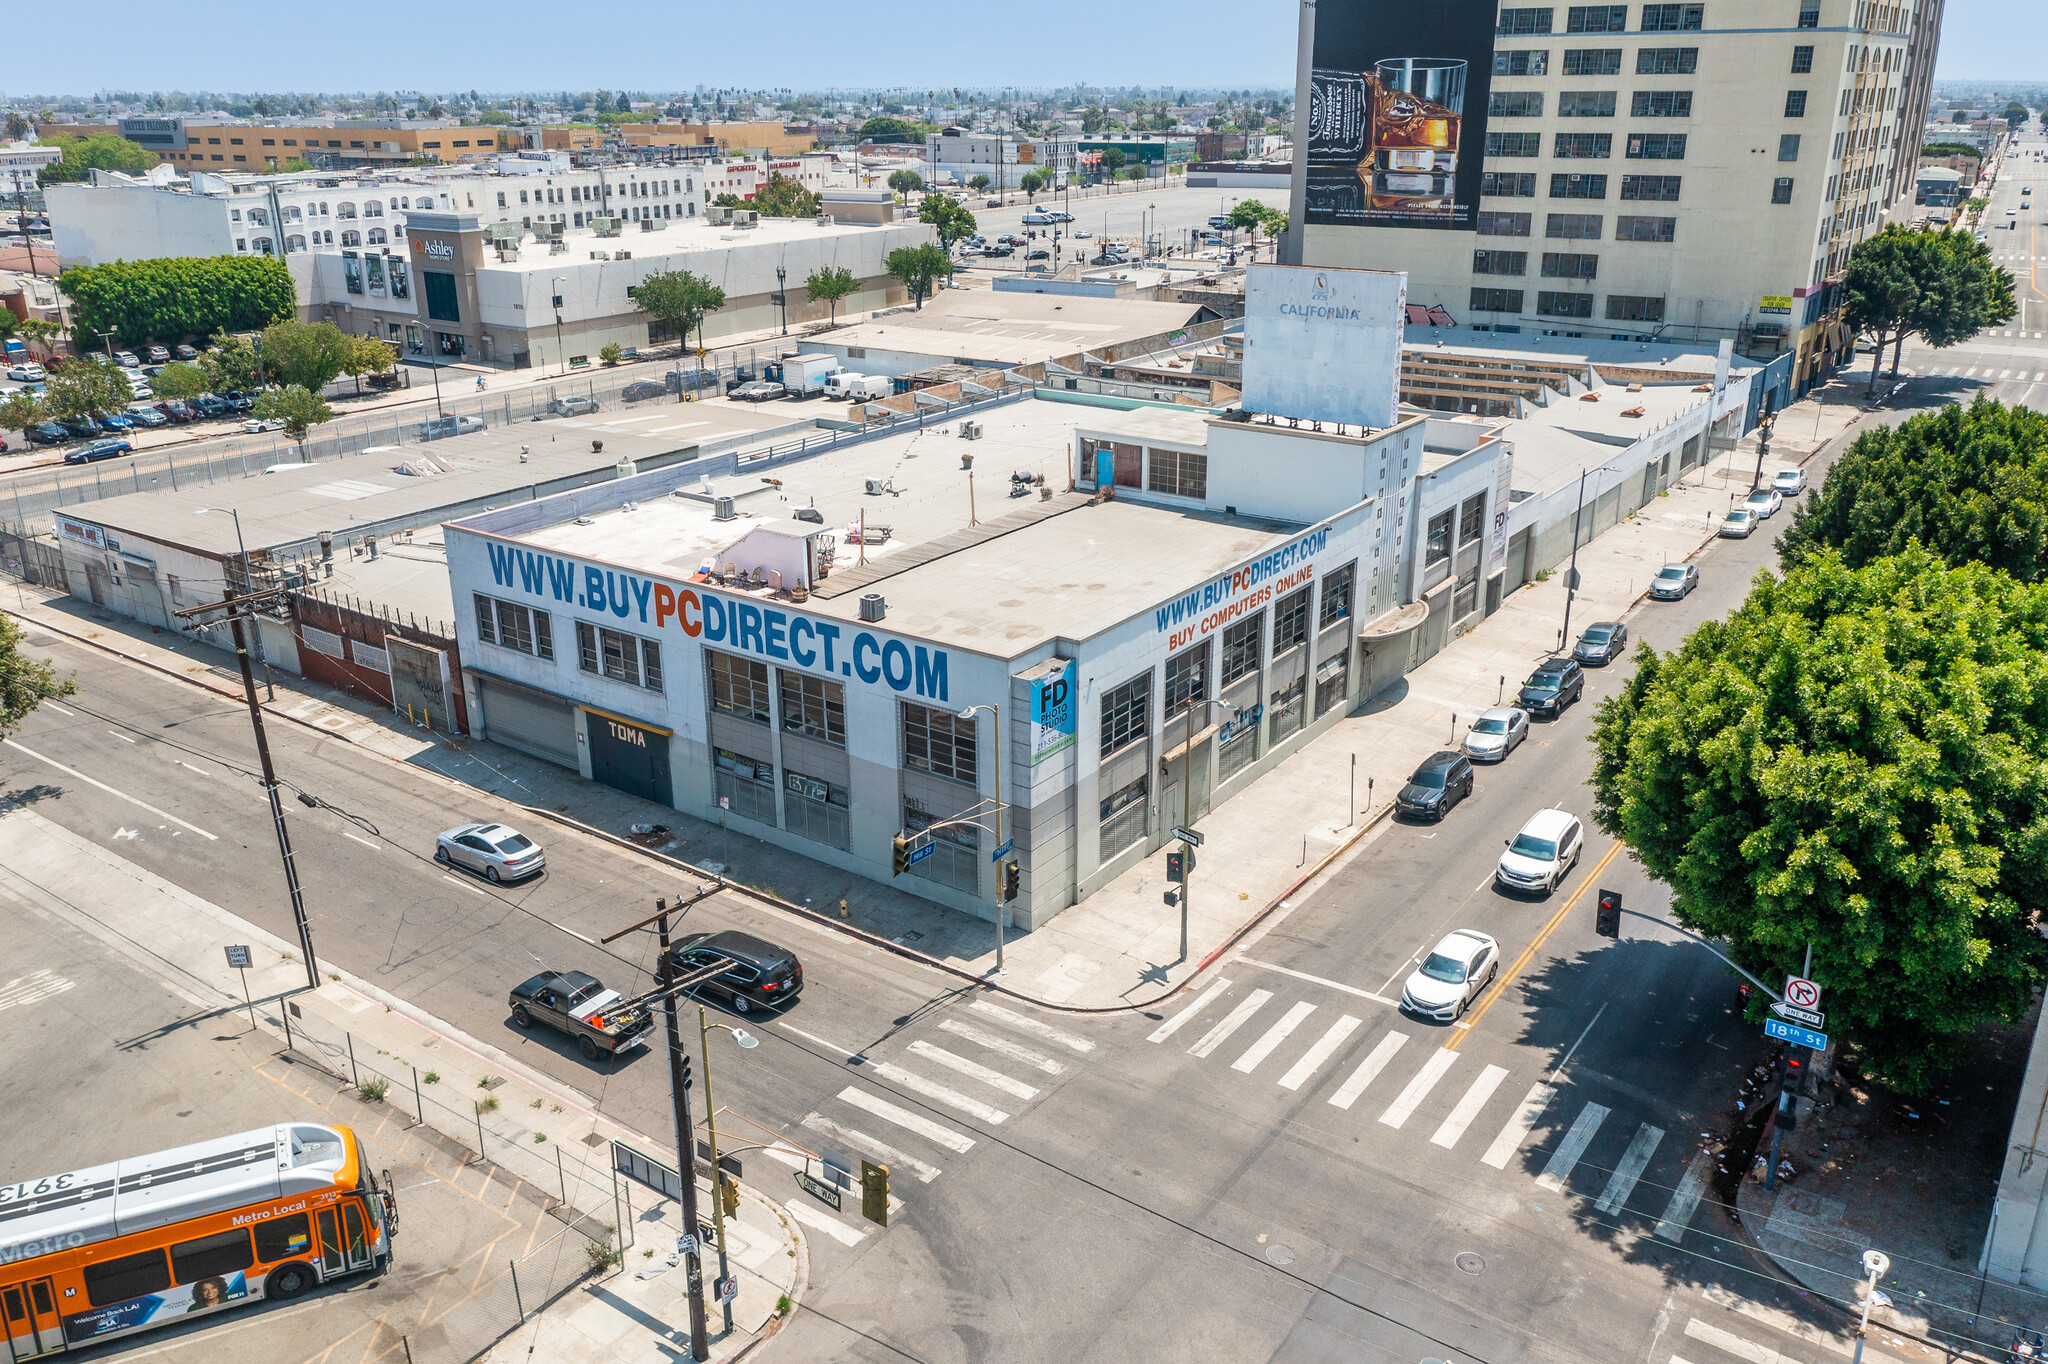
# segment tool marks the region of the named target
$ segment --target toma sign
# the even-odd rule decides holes
[[[581,609],[596,618],[609,617],[666,632],[673,626],[688,638],[811,670],[832,673],[941,702],[949,700],[949,653],[743,599],[736,599],[500,543],[486,542],[493,581],[498,589]]]

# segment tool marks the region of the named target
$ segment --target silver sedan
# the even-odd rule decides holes
[[[1485,710],[1474,721],[1462,746],[1464,754],[1475,761],[1495,762],[1504,760],[1528,735],[1528,714],[1519,708],[1498,707]]]
[[[544,869],[545,859],[542,847],[508,826],[493,823],[464,825],[441,833],[437,838],[436,859],[446,864],[460,866],[479,873],[494,883],[535,875]]]

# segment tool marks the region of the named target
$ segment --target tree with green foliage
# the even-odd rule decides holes
[[[36,395],[25,389],[17,389],[0,402],[0,430],[23,431],[48,419],[48,414],[43,404]]]
[[[54,663],[31,658],[24,653],[21,627],[12,616],[0,614],[0,739],[11,733],[46,699],[74,694],[76,689],[74,680],[58,677]]]
[[[616,367],[620,362],[623,356],[623,349],[616,342],[608,342],[599,348],[599,359],[604,367]]]
[[[1127,163],[1128,155],[1120,148],[1112,147],[1104,150],[1101,154],[1101,164],[1109,179],[1116,179]]]
[[[860,282],[849,268],[838,266],[825,266],[812,271],[806,281],[808,302],[826,301],[828,305],[828,325],[836,325],[836,308],[840,299],[856,291]]]
[[[279,319],[296,316],[297,292],[284,260],[278,256],[173,257],[117,262],[63,270],[57,278],[58,287],[74,301],[73,334],[82,352],[97,344],[97,333],[112,332],[121,342],[138,343],[153,339],[169,343],[185,337],[210,335],[217,332],[259,329]]]
[[[111,133],[86,138],[45,141],[38,145],[61,148],[62,160],[42,169],[38,177],[41,184],[75,183],[89,180],[94,169],[136,174],[144,173],[158,163],[157,156],[133,142]]]
[[[1035,195],[1046,185],[1048,177],[1036,170],[1025,172],[1019,182],[1019,187],[1027,194],[1027,200],[1035,202]]]
[[[373,336],[357,336],[349,335],[346,359],[341,372],[355,378],[357,394],[361,393],[363,376],[392,372],[396,363],[396,351],[394,345]]]
[[[986,192],[991,183],[990,177],[984,174],[976,174],[968,180],[968,187],[976,193]]]
[[[729,192],[722,192],[713,198],[712,206],[734,209],[742,209],[748,207],[746,201],[736,194]]]
[[[206,371],[199,364],[179,362],[164,366],[151,381],[151,387],[158,397],[165,399],[188,400],[211,391],[212,385]]]
[[[819,211],[820,198],[817,193],[806,188],[799,182],[778,172],[772,172],[768,180],[755,194],[752,206],[764,216],[791,218],[816,216]]]
[[[1920,300],[1922,278],[1929,273],[1926,259],[1932,250],[1930,233],[1891,224],[1854,246],[1843,283],[1845,323],[1854,331],[1875,336],[1875,348],[1869,390],[1874,395],[1878,386],[1886,343],[1911,330]]]
[[[906,169],[899,169],[888,176],[886,183],[891,190],[906,196],[925,188],[925,182],[922,176],[917,172]]]
[[[317,394],[346,371],[353,357],[355,338],[327,322],[307,323],[292,317],[274,322],[262,331],[260,355],[263,379],[269,383],[298,386]]]
[[[18,330],[21,336],[33,347],[39,347],[45,355],[53,353],[53,341],[64,331],[60,324],[50,319],[31,317],[20,322]]]
[[[918,310],[940,280],[951,276],[956,267],[946,249],[934,243],[923,244],[892,250],[885,259],[885,270],[904,284]]]
[[[82,357],[49,371],[44,406],[57,419],[73,419],[91,415],[123,412],[135,400],[124,369],[99,357]]]
[[[690,331],[699,332],[699,348],[702,348],[702,329],[706,316],[726,306],[726,292],[705,278],[687,270],[649,275],[634,291],[635,301],[641,310],[662,324],[687,347]]]
[[[2029,121],[2031,116],[2027,107],[2018,100],[2011,100],[2001,115],[2010,126],[2016,128],[2024,125]]]
[[[306,460],[305,445],[312,427],[333,420],[334,412],[317,393],[296,385],[266,390],[257,397],[251,415],[260,420],[280,423],[285,433],[299,447],[302,462]]]
[[[1989,245],[1967,230],[1953,228],[1931,233],[1931,253],[1924,259],[1920,298],[1913,320],[1913,329],[1933,348],[1944,349],[1969,341],[1985,330],[2011,320],[2017,314],[2013,274],[1994,263]],[[1903,336],[1895,344],[1893,371],[1896,375]]]
[[[921,203],[918,216],[919,221],[933,226],[943,250],[949,252],[956,243],[974,234],[977,224],[973,213],[957,200],[945,194],[930,194]]]
[[[287,174],[304,172],[316,169],[312,164],[299,157],[292,157],[279,164],[277,168],[278,172]]]
[[[1828,990],[1831,1034],[1854,1036],[1867,1069],[1909,1092],[1923,1092],[1954,1062],[1961,1040],[1985,1021],[2015,1022],[2030,1008],[2048,953],[2033,917],[2048,893],[2048,729],[2039,719],[2048,688],[2048,585],[2022,583],[1981,563],[1950,567],[1918,546],[1854,570],[1827,552],[1777,578],[1765,573],[1732,617],[1700,626],[1672,655],[1639,648],[1637,671],[1596,717],[1595,820],[1672,889],[1674,918],[1687,929],[1723,943],[1731,959],[1765,980],[1802,968]]]
[[[217,394],[229,391],[254,391],[264,387],[270,376],[264,367],[252,336],[245,334],[231,335],[224,332],[217,334],[196,362],[206,375],[209,391]]]
[[[861,140],[879,143],[922,143],[928,130],[924,124],[909,119],[887,116],[879,116],[863,122],[858,134]]]
[[[1927,144],[1922,147],[1920,155],[1924,157],[1942,158],[1951,157],[1964,157],[1982,160],[1982,153],[1980,149],[1970,144],[1949,142]]]

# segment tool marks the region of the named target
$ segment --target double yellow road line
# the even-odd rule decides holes
[[[1572,891],[1531,942],[1497,980],[1476,1010],[1471,1013],[1464,1028],[1446,1044],[1444,1049],[1455,1051],[1484,1018],[1547,940],[1577,905],[1588,889],[1595,885],[1600,875],[1619,854],[1623,845],[1616,841],[1576,889]]]

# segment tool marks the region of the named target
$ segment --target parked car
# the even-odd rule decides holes
[[[1592,623],[1583,633],[1573,650],[1573,657],[1582,664],[1588,666],[1602,666],[1622,656],[1628,643],[1628,633],[1626,625],[1616,620]]]
[[[740,384],[730,392],[729,396],[737,400],[757,403],[782,398],[787,391],[782,384],[769,381],[757,381]]]
[[[1653,578],[1648,594],[1653,600],[1680,600],[1697,587],[1699,580],[1697,567],[1689,563],[1664,565]]]
[[[1014,254],[1014,248],[1008,245],[998,244],[983,248],[981,255],[985,257],[1001,258],[1010,256]]]
[[[1028,251],[1023,258],[1027,261],[1040,260],[1049,260],[1052,252],[1043,248],[1039,248]]]
[[[174,349],[175,358],[180,361],[191,361],[197,358],[198,352],[188,344],[179,344]]]
[[[1498,973],[1499,947],[1494,937],[1474,929],[1460,929],[1443,937],[1404,985],[1401,1003],[1403,1011],[1434,1021],[1455,1023]]]
[[[235,410],[233,406],[220,397],[207,393],[189,401],[189,406],[198,419],[221,419],[231,416]]]
[[[1773,488],[1760,488],[1748,495],[1743,505],[1757,514],[1759,520],[1767,519],[1776,513],[1782,506],[1783,496]]]
[[[1207,221],[1209,227],[1220,230],[1228,228],[1232,225],[1231,219],[1226,215],[1219,214],[1210,216]]]
[[[117,414],[95,413],[95,419],[104,429],[115,432],[132,431],[135,423],[124,414]]]
[[[126,414],[135,424],[146,427],[160,427],[166,425],[169,419],[162,413],[150,406],[142,405],[129,408]]]
[[[1555,718],[1570,704],[1583,696],[1584,676],[1580,665],[1570,658],[1554,657],[1541,664],[1521,687],[1516,704],[1533,716],[1541,715]]]
[[[1507,849],[1497,862],[1495,883],[1510,890],[1539,892],[1546,895],[1555,890],[1575,866],[1582,852],[1583,832],[1581,822],[1567,811],[1545,808],[1532,817],[1515,837],[1505,841]]]
[[[238,390],[228,390],[220,395],[221,399],[227,403],[234,412],[250,412],[253,408],[255,395],[246,391]]]
[[[546,970],[511,989],[508,1000],[512,1022],[524,1030],[538,1023],[573,1037],[586,1060],[595,1061],[611,1056],[642,1039],[653,1026],[652,1012],[644,1006],[617,1010],[625,1001],[617,991],[606,988],[599,980],[582,972]]]
[[[155,396],[152,387],[145,383],[131,385],[131,401],[146,403],[153,401]]]
[[[550,398],[546,409],[551,415],[562,416],[583,415],[598,412],[599,403],[593,398],[581,395],[558,395]]]
[[[1718,535],[1725,538],[1748,538],[1758,523],[1758,518],[1752,510],[1744,507],[1730,510],[1725,516],[1718,529]]]
[[[418,424],[415,428],[415,438],[420,441],[426,441],[481,432],[487,429],[486,423],[479,418],[452,414],[445,414]]]
[[[82,464],[114,457],[133,452],[133,445],[125,439],[113,438],[97,440],[67,452],[64,457],[65,464]]]
[[[72,437],[80,439],[95,439],[105,434],[105,429],[95,420],[89,416],[63,419],[58,422]]]
[[[163,372],[167,366],[162,364],[146,364],[138,372],[142,377],[152,379]]]
[[[641,380],[626,385],[621,391],[621,399],[627,402],[635,402],[666,397],[674,391],[665,383],[651,380]]]
[[[155,409],[172,423],[183,424],[194,420],[197,414],[183,400],[171,399],[155,404]]]
[[[545,867],[544,851],[541,846],[508,826],[496,823],[461,825],[438,835],[435,858],[442,863],[476,871],[494,883],[538,875]]]
[[[114,354],[113,358],[115,363],[123,369],[133,369],[138,368],[141,362],[135,354],[125,349]]]
[[[168,363],[171,357],[169,351],[161,345],[151,345],[146,352],[148,361],[152,364],[160,366]]]
[[[1396,814],[1416,818],[1441,820],[1458,803],[1472,794],[1475,775],[1470,761],[1463,754],[1440,750],[1424,760],[1395,798]]]
[[[47,377],[47,372],[42,365],[34,362],[24,362],[12,366],[7,372],[7,377],[11,380],[19,382],[41,382]]]
[[[1074,239],[1087,240],[1092,239],[1092,232],[1086,229],[1077,229],[1071,235]]]
[[[990,198],[985,201],[985,208],[1000,208],[1004,205],[1000,198]]]
[[[1483,711],[1473,722],[1461,747],[1465,754],[1476,761],[1502,761],[1528,736],[1528,713],[1514,707],[1495,707]]]
[[[1773,476],[1771,487],[1784,498],[1791,498],[1803,492],[1807,485],[1806,472],[1800,468],[1779,469]]]
[[[730,971],[699,986],[694,993],[723,1000],[734,1012],[745,1014],[758,1007],[786,1006],[795,1000],[803,986],[803,969],[792,952],[743,932],[727,930],[686,940],[670,948],[672,964],[679,973],[697,972],[727,959],[735,964]]]
[[[284,421],[273,419],[259,419],[251,418],[244,421],[242,425],[242,431],[246,434],[256,434],[283,429],[285,425]]]
[[[25,429],[23,435],[31,446],[40,445],[44,446],[62,444],[73,438],[70,432],[56,422],[44,422]]]

